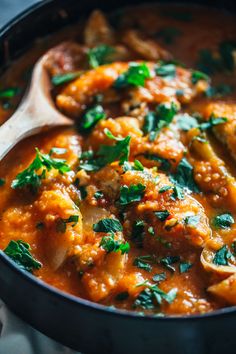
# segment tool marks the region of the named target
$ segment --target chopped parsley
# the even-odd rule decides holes
[[[129,67],[127,71],[119,76],[115,81],[113,86],[117,89],[125,88],[131,86],[137,87],[146,85],[145,84],[145,80],[151,77],[151,75],[149,69],[145,63],[139,64],[134,62],[129,64]]]
[[[165,257],[160,260],[160,264],[164,266],[169,270],[172,272],[175,272],[175,268],[171,265],[174,264],[180,261],[180,257],[178,256],[168,256],[166,257]]]
[[[192,263],[188,262],[181,262],[179,265],[179,269],[180,273],[184,273],[189,271],[188,270],[194,265]]]
[[[155,154],[144,153],[146,154],[142,155],[146,158],[145,159],[158,162],[159,166],[158,166],[160,170],[165,171],[169,171],[171,167],[171,164],[169,160],[165,158],[163,158]]]
[[[144,121],[143,130],[145,134],[149,134],[149,139],[150,141],[154,141],[158,135],[162,128],[167,127],[172,121],[174,117],[178,110],[177,105],[173,102],[169,103],[163,103],[158,105],[155,112],[150,112],[145,116]]]
[[[204,122],[199,125],[199,129],[203,131],[209,129],[210,129],[215,126],[226,123],[227,122],[227,118],[223,117],[215,117],[214,114],[212,114],[209,119],[208,121]]]
[[[171,181],[181,188],[187,188],[191,191],[197,193],[199,193],[199,189],[196,184],[193,177],[193,169],[192,165],[188,162],[186,158],[182,158],[182,159],[178,165],[176,172],[176,173],[171,175]]]
[[[130,249],[130,246],[128,242],[126,242],[124,243],[119,240],[115,240],[114,238],[114,234],[109,234],[111,235],[104,236],[101,241],[100,243],[100,247],[101,247],[108,253],[112,252],[116,252],[120,251],[122,255],[123,254],[128,253]]]
[[[81,76],[81,72],[69,72],[71,73],[60,74],[56,75],[51,78],[51,81],[54,86],[58,86],[69,82]]]
[[[176,75],[176,66],[173,64],[163,64],[156,67],[155,71],[157,75],[163,77],[167,79],[173,79]]]
[[[158,273],[153,276],[152,279],[154,282],[160,282],[166,280],[166,273],[164,272],[160,273]]]
[[[132,232],[131,236],[132,240],[136,243],[137,246],[142,247],[143,240],[145,236],[145,222],[142,220],[136,220],[133,225],[132,228]]]
[[[87,54],[88,56],[89,63],[92,68],[95,68],[103,64],[109,63],[111,61],[109,61],[111,54],[113,54],[115,50],[113,47],[103,44],[100,45],[95,47],[89,50]]]
[[[57,220],[56,225],[56,231],[61,233],[65,233],[66,231],[67,224],[71,224],[72,227],[76,226],[78,222],[79,218],[79,216],[77,215],[71,215],[70,217],[66,219],[60,218]]]
[[[142,197],[143,198],[146,187],[140,183],[136,185],[135,184],[131,184],[129,187],[125,185],[120,187],[120,196],[119,201],[120,205],[124,206],[129,204],[133,202],[136,202],[141,201]]]
[[[70,171],[70,167],[66,164],[65,160],[51,157],[55,150],[51,150],[49,154],[42,154],[36,147],[36,156],[32,163],[23,171],[19,173],[16,177],[12,182],[11,186],[13,189],[22,188],[28,186],[32,189],[33,192],[37,191],[41,184],[42,179],[45,179],[46,175],[46,172],[52,169],[56,169],[61,175],[69,171]],[[36,173],[38,171],[41,173]]]
[[[191,76],[191,80],[193,84],[195,84],[199,81],[201,80],[208,81],[210,80],[208,79],[210,79],[208,75],[200,71],[193,71]]]
[[[123,140],[113,136],[108,129],[104,131],[108,137],[112,139],[116,140],[116,144],[111,146],[109,145],[101,145],[95,157],[92,151],[86,154],[83,153],[81,156],[80,165],[80,169],[84,169],[86,171],[97,171],[103,167],[117,160],[119,160],[120,165],[123,165],[126,160],[127,162],[129,155],[129,146],[131,137],[127,136]]]
[[[164,186],[159,189],[159,193],[163,193],[169,190],[172,190],[173,188],[173,187],[169,185],[166,185]]]
[[[82,132],[89,132],[98,122],[99,121],[106,118],[106,114],[102,106],[100,105],[95,105],[95,106],[86,111],[84,115],[83,115],[80,123],[80,127]]]
[[[231,227],[231,226],[235,221],[233,217],[230,213],[224,213],[219,215],[218,215],[213,218],[213,224],[216,229],[227,229]]]
[[[161,221],[165,221],[170,215],[169,211],[168,210],[164,210],[162,211],[158,211],[154,212],[155,216]]]
[[[224,265],[222,266],[228,265],[228,260],[232,258],[233,256],[227,245],[224,245],[223,247],[218,250],[215,254],[213,259],[213,263],[217,265]]]
[[[78,188],[80,192],[81,199],[84,200],[87,196],[88,195],[87,190],[85,186],[81,186]]]
[[[98,191],[94,193],[94,198],[98,200],[104,197],[104,195],[102,191]]]
[[[98,232],[111,233],[120,232],[124,229],[123,228],[119,220],[118,219],[108,218],[104,218],[106,219],[102,219],[97,223],[93,224],[93,231]]]
[[[143,255],[145,256],[140,256],[135,258],[133,264],[135,266],[148,272],[151,272],[152,270],[152,265],[151,265],[153,262],[153,257],[148,255]]]
[[[170,304],[173,302],[177,295],[177,289],[175,288],[172,289],[167,293],[162,290],[156,285],[146,284],[146,289],[145,289],[139,294],[134,303],[134,307],[140,307],[144,309],[154,309],[155,307],[159,307],[163,302],[164,301]],[[141,283],[140,286],[142,285]]]
[[[173,188],[173,192],[171,196],[171,199],[174,200],[178,199],[180,200],[184,199],[184,193],[182,187],[181,187],[177,185],[176,184]]]
[[[10,87],[12,88],[8,88],[1,90],[0,91],[0,99],[9,99],[15,97],[17,95],[21,92],[21,89],[17,87]]]
[[[18,265],[20,269],[31,272],[36,269],[37,269],[41,268],[42,264],[33,257],[30,252],[31,249],[29,244],[23,241],[19,240],[15,241],[11,240],[7,247],[4,249],[4,253],[9,257]]]
[[[144,166],[142,164],[139,160],[134,160],[134,162],[133,167],[129,162],[125,161],[123,165],[123,170],[124,172],[131,171],[142,171],[144,170]]]

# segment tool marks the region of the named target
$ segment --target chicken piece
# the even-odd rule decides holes
[[[209,119],[212,114],[216,117],[223,117],[227,118],[227,122],[214,127],[214,132],[217,137],[221,142],[227,146],[230,152],[234,159],[236,159],[236,133],[235,135],[236,127],[236,103],[232,102],[217,101],[209,104],[206,106],[203,112],[205,119]]]
[[[44,245],[46,258],[53,269],[58,269],[65,261],[72,248],[77,244],[82,244],[84,241],[82,229],[82,216],[79,209],[73,202],[65,191],[63,192],[59,190],[45,190],[34,204],[35,211],[38,217],[39,222],[43,224],[43,234],[46,239]],[[78,217],[78,221],[70,221],[69,218],[74,216]]]
[[[137,171],[128,171],[121,176],[121,184],[127,186],[136,185],[141,184],[145,186],[145,194],[140,202],[131,204],[128,208],[127,219],[144,220],[148,225],[154,227],[154,236],[147,233],[144,242],[144,246],[150,250],[155,250],[158,252],[159,248],[158,235],[167,241],[175,244],[175,249],[183,247],[184,241],[197,247],[202,246],[211,235],[211,231],[209,226],[208,219],[201,204],[193,197],[185,193],[182,199],[177,198],[174,194],[173,185],[167,176],[161,173],[157,174],[151,170],[145,169],[141,172]],[[159,211],[169,211],[164,219],[154,214]],[[162,192],[162,187],[171,188]],[[190,221],[195,216],[196,223]]]
[[[120,117],[116,119],[101,120],[92,131],[87,141],[88,146],[91,146],[96,152],[101,144],[110,145],[115,143],[105,135],[104,130],[106,128],[110,130],[113,135],[124,138],[128,135],[131,136],[130,145],[130,160],[138,159],[142,162],[144,162],[146,166],[159,166],[161,165],[161,158],[168,160],[171,165],[176,166],[183,156],[184,148],[183,144],[179,141],[177,132],[166,127],[153,142],[150,142],[148,136],[144,136],[141,127],[142,123],[138,119],[130,117]],[[160,161],[158,162],[159,157]]]
[[[84,38],[86,45],[91,47],[96,46],[100,44],[113,44],[114,42],[114,35],[113,31],[108,22],[104,14],[99,10],[94,10],[96,11],[93,11],[88,20],[85,29],[84,34]]]
[[[57,75],[80,70],[84,63],[86,58],[86,49],[80,45],[74,42],[64,42],[51,49],[47,54],[47,59],[44,65],[52,77]]]
[[[124,34],[122,38],[123,43],[124,43],[131,49],[142,57],[147,60],[153,60],[153,61],[161,59],[168,60],[172,58],[172,56],[168,51],[164,49],[156,43],[156,41],[150,39],[144,38],[141,35],[138,31],[133,30],[129,30],[124,33]]]
[[[210,286],[207,290],[212,294],[224,300],[229,304],[232,305],[236,305],[236,273],[234,273],[234,274],[220,282],[216,284]]]
[[[95,95],[107,91],[118,77],[120,75],[127,71],[129,63],[116,62],[108,65],[103,65],[87,72],[71,83],[66,86],[56,98],[56,103],[59,109],[66,114],[73,117],[78,117],[81,113],[92,100]],[[129,92],[132,101],[142,103],[140,102],[145,102],[149,104],[153,103],[174,102],[179,106],[179,101],[185,103],[190,101],[205,90],[208,83],[200,80],[197,84],[193,84],[191,78],[191,71],[180,67],[176,67],[176,74],[174,78],[170,80],[168,80],[160,76],[154,75],[155,63],[149,62],[146,63],[153,75],[151,78],[146,80],[144,87],[130,87]],[[183,91],[183,95],[177,98],[176,93],[177,89]],[[117,92],[118,99],[120,96],[120,92]]]

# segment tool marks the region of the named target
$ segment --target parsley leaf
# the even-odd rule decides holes
[[[180,273],[184,273],[188,271],[193,265],[189,262],[181,262],[179,265],[179,269]]]
[[[93,48],[88,51],[88,57],[89,63],[92,68],[95,68],[103,64],[109,63],[109,56],[114,53],[115,49],[113,47],[103,44]]]
[[[57,169],[60,174],[64,174],[66,172],[70,171],[70,167],[66,164],[65,160],[54,158],[51,157],[51,153],[49,154],[42,154],[36,147],[36,156],[32,163],[23,171],[19,173],[16,177],[12,182],[11,186],[13,189],[20,188],[27,186],[31,187],[34,192],[40,187],[42,179],[45,179],[46,175],[46,171],[50,171],[52,169]],[[42,173],[35,173],[40,170]]]
[[[165,257],[160,260],[160,264],[164,266],[169,270],[173,272],[175,272],[175,268],[171,265],[174,264],[180,261],[180,257],[178,256],[168,256],[166,257]]]
[[[173,64],[163,64],[161,65],[156,67],[155,71],[157,75],[163,77],[167,79],[173,79],[176,75],[176,66]]]
[[[224,213],[219,215],[218,214],[215,218],[214,216],[213,223],[214,227],[218,229],[227,229],[231,227],[231,226],[235,221],[233,217],[230,213]]]
[[[140,183],[136,185],[135,184],[131,184],[129,187],[125,185],[120,187],[120,194],[119,203],[124,206],[129,204],[133,202],[136,202],[141,201],[142,197],[143,198],[146,187]]]
[[[82,131],[87,132],[93,127],[96,125],[99,120],[106,118],[106,114],[102,106],[101,105],[97,105],[86,111],[86,112],[83,116],[80,125]]]
[[[98,200],[104,197],[104,195],[102,191],[98,191],[94,193],[94,198]]]
[[[164,281],[166,278],[166,273],[164,272],[156,274],[152,277],[153,282],[154,281],[157,282]]]
[[[213,263],[217,265],[228,265],[228,260],[231,259],[233,255],[232,254],[229,249],[228,246],[224,245],[223,247],[218,250],[215,254],[214,258],[213,259]]]
[[[3,186],[5,183],[5,179],[1,178],[0,179],[0,186]]]
[[[187,158],[182,158],[177,168],[176,173],[171,175],[171,177],[170,177],[172,182],[178,184],[176,185],[182,188],[187,188],[191,191],[197,193],[199,193],[199,189],[195,183],[193,176],[193,168],[191,164],[185,159]]]
[[[119,76],[114,83],[114,87],[118,89],[123,88],[125,88],[129,86],[135,86],[133,87],[144,86],[145,84],[145,80],[151,77],[149,69],[145,63],[139,64],[134,62],[129,64],[129,67],[127,71]]]
[[[24,242],[25,241],[18,240],[16,241],[12,240],[4,250],[4,253],[14,261],[19,267],[21,269],[31,272],[35,269],[37,269],[41,268],[42,264],[33,257],[30,252],[31,249],[29,244]]]
[[[142,220],[136,220],[133,225],[132,228],[132,232],[131,236],[133,241],[135,242],[137,246],[142,247],[143,240],[145,236],[145,222]]]
[[[227,122],[227,118],[221,117],[215,117],[214,114],[212,114],[209,119],[208,121],[204,122],[199,125],[199,129],[203,131],[209,129],[210,129],[215,126],[218,125],[223,124]]]
[[[158,162],[159,164],[158,168],[163,171],[169,171],[171,167],[171,164],[169,160],[165,158],[163,158],[157,155],[153,154],[146,153],[142,155],[148,160],[150,160]]]
[[[209,81],[210,79],[208,75],[200,71],[193,71],[191,76],[191,80],[193,84],[195,84],[199,81],[202,80]]]
[[[170,215],[169,211],[168,210],[164,210],[162,211],[158,211],[154,212],[155,216],[161,221],[165,221]]]
[[[93,231],[98,232],[102,232],[107,233],[112,232],[110,233],[116,232],[120,232],[124,229],[123,228],[119,220],[118,219],[106,218],[105,219],[101,219],[98,223],[93,224]]]
[[[142,291],[141,292],[136,299],[134,303],[134,307],[141,307],[145,309],[152,309],[162,304],[163,300],[170,304],[171,303],[173,302],[176,297],[177,293],[177,289],[176,288],[172,289],[167,293],[162,290],[156,285],[147,285],[147,288]]]
[[[12,88],[8,88],[6,89],[0,90],[0,99],[7,99],[12,98],[19,94],[21,91],[21,89],[17,87],[10,87]]]
[[[51,78],[51,81],[54,86],[58,86],[64,84],[73,80],[77,78],[81,75],[81,72],[69,72],[71,73],[60,74],[56,75]]]
[[[152,267],[150,263],[153,263],[153,258],[151,256],[147,255],[146,256],[144,255],[145,256],[140,256],[135,258],[133,264],[135,266],[148,272],[150,272],[152,271]]]
[[[93,153],[85,156],[83,155],[81,156],[80,165],[80,169],[84,169],[86,171],[97,171],[103,167],[117,160],[119,160],[120,165],[124,164],[124,162],[128,160],[129,154],[129,146],[131,137],[129,136],[125,137],[124,139],[120,139],[115,137],[106,129],[106,134],[111,138],[116,140],[116,144],[111,146],[109,145],[101,145],[95,157]]]
[[[108,253],[112,252],[116,252],[121,251],[121,254],[124,254],[129,252],[130,248],[129,242],[123,243],[121,241],[117,240],[114,239],[114,234],[112,234],[103,237],[100,243],[100,247],[102,247]]]
[[[71,215],[70,217],[66,219],[60,218],[57,220],[56,225],[56,231],[61,233],[65,233],[66,232],[66,228],[67,224],[73,224],[70,226],[74,227],[78,223],[79,217],[78,215]]]

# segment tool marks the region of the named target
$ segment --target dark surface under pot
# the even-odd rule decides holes
[[[236,353],[234,336],[236,323],[236,308],[223,309],[203,316],[158,318],[154,317],[142,317],[136,314],[130,314],[117,310],[115,311],[97,304],[65,294],[47,285],[31,275],[19,270],[1,251],[0,256],[0,296],[13,312],[40,331],[65,345],[86,353],[107,354],[143,353],[178,354],[209,354]],[[93,8],[98,7],[109,11],[126,4],[126,1],[92,1],[58,0],[46,1],[35,5],[13,20],[0,31],[0,66],[2,71],[15,58],[24,52],[36,37],[46,35],[57,30],[66,24],[76,21],[80,17],[88,14]],[[211,5],[234,11],[236,6],[233,1],[199,1],[193,3],[201,3],[205,5]],[[128,4],[135,4],[140,2],[130,0]]]

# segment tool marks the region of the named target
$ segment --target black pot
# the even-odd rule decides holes
[[[113,309],[65,294],[39,280],[30,274],[22,271],[1,252],[0,257],[0,296],[12,311],[39,331],[69,347],[86,353],[119,354],[131,353],[140,354],[156,353],[165,354],[227,354],[236,352],[235,345],[236,309],[233,307],[198,316],[160,318],[148,316],[144,317],[123,311]],[[80,17],[86,15],[95,7],[110,10],[126,4],[125,0],[110,0],[105,3],[100,1],[48,0],[33,6],[13,20],[0,31],[0,67],[2,71],[12,60],[23,53],[36,37],[46,35],[60,28],[64,25],[76,21]],[[230,1],[203,1],[194,2],[217,6],[226,9],[235,10],[234,0]],[[62,14],[62,9],[69,15],[65,18]],[[129,0],[130,5],[140,1]]]

